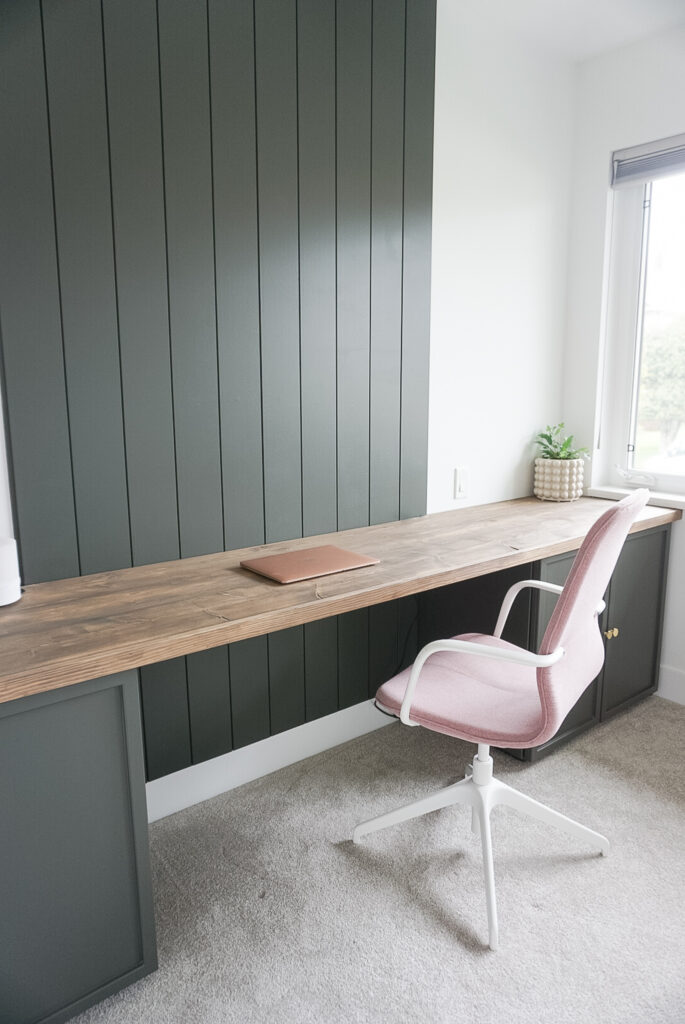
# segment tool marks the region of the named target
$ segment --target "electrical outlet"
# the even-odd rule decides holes
[[[470,482],[470,468],[462,466],[456,466],[453,472],[453,498],[456,500],[468,497]]]

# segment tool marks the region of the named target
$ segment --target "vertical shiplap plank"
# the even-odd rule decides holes
[[[225,545],[230,549],[264,542],[264,507],[262,443],[258,235],[253,1],[240,0],[227,4],[221,0],[209,0],[210,73],[212,130],[219,392],[220,396]],[[245,736],[244,712],[248,707],[252,734],[259,739],[268,734],[269,698],[267,638],[259,637],[244,642],[239,651],[229,648],[231,692],[238,720],[235,724],[238,737]]]
[[[89,0],[66,0],[58,4],[43,4],[45,48],[64,344],[81,571],[89,573],[131,565],[131,557],[117,316],[101,10]]]
[[[269,668],[270,730],[272,735],[302,724],[305,720],[305,692],[304,679],[305,667],[303,626],[269,634],[268,639]]]
[[[55,238],[41,19],[38,0],[10,0],[1,6],[0,63],[2,70],[2,101],[0,105],[1,170],[0,209],[0,296],[3,367],[4,405],[23,581],[29,583],[78,575],[79,565],[61,329],[58,271]]]
[[[347,0],[337,5],[337,322],[338,484],[338,529],[348,529],[368,524],[369,514],[369,364],[370,300],[370,171],[371,91],[371,3],[367,0]]]
[[[373,696],[381,683],[387,680],[396,671],[399,636],[399,602],[393,601],[386,604],[368,608],[369,677],[368,682],[369,696]]]
[[[399,669],[398,636],[398,601],[392,601],[369,608],[369,652],[368,697],[374,697],[379,686],[393,676]]]
[[[208,28],[206,5],[192,0],[166,0],[158,5],[158,19],[171,350],[180,543],[182,557],[224,549],[214,264],[214,242]],[[219,714],[228,697],[228,662],[226,650],[209,660],[195,654],[188,657],[188,704],[195,709],[194,725]],[[225,733],[226,749],[231,738]]]
[[[303,532],[306,537],[336,530],[336,207],[335,0],[298,0],[299,211],[300,259]]]
[[[337,4],[336,19],[337,219],[337,435],[338,529],[347,529],[367,524],[369,516],[369,377],[370,331],[370,176],[372,4],[367,0],[347,0]],[[339,617],[339,707],[344,707],[366,698],[368,687],[368,611],[363,610]]]
[[[187,659],[188,699],[192,753],[192,760],[195,764],[230,751],[232,747],[231,736],[231,713],[228,650],[225,646],[200,652]]]
[[[305,625],[305,658],[306,720],[311,721],[334,712],[338,709],[338,616]]]
[[[231,715],[233,742],[236,747],[264,738],[269,735],[270,712],[269,707],[269,678],[268,641],[265,635],[232,644],[227,648],[230,668],[230,685]]]
[[[305,718],[304,663],[304,627],[296,626],[292,629],[268,634],[269,716],[271,735],[302,724]]]
[[[186,671],[186,659],[181,657],[148,666],[141,670],[142,681],[141,696],[142,712],[145,740],[146,764],[146,778],[151,780],[184,768],[191,764],[191,748],[188,709],[188,693]]]
[[[300,401],[297,80],[296,0],[255,0],[256,115],[257,132],[262,379],[263,453],[266,541],[300,536],[302,532],[301,412]],[[304,659],[302,626],[269,636],[270,713],[272,734],[304,720]]]
[[[127,442],[128,487],[134,565],[179,558],[179,546],[169,333],[156,7],[155,0],[104,0],[103,8],[107,94],[109,121],[113,208],[124,418]]]
[[[301,353],[303,535],[307,536],[335,531],[337,522],[336,327],[336,191],[335,0],[298,0],[298,107]],[[307,721],[337,710],[337,617],[305,626],[305,676]]]
[[[270,716],[270,727],[273,734],[303,723],[305,719],[305,683],[304,630],[302,625],[270,634],[268,639]]]
[[[342,709],[367,699],[369,687],[369,614],[367,609],[360,609],[340,616],[338,620],[339,654],[339,677],[338,694],[339,708]]]
[[[400,398],[402,325],[402,265],[404,121],[405,0],[373,0],[373,23],[371,207],[371,344],[370,369],[370,524],[392,521],[399,517],[399,476]]]
[[[191,0],[163,0],[158,9],[170,321],[181,556],[197,555],[224,549],[218,401],[211,144],[207,25],[206,6]]]
[[[215,229],[218,351],[226,548],[231,549],[264,542],[264,505],[262,451],[259,285],[253,0],[209,0],[212,137]]]
[[[230,646],[231,681],[237,678],[242,680],[242,685],[231,689],[231,709],[234,747],[239,748],[269,736],[270,728],[268,677],[269,670],[266,638],[259,637],[257,645],[253,640],[238,641]]]
[[[405,0],[373,0],[372,68],[371,235],[371,312],[369,477],[370,495],[370,524],[395,521],[399,517],[400,401],[402,329],[402,275],[404,110]],[[378,686],[396,669],[398,636],[398,605],[393,603],[369,609],[369,695],[373,696]]]
[[[428,391],[433,129],[435,38],[435,0],[407,0],[407,17],[404,172],[404,253],[402,331],[402,385],[400,518],[425,514],[426,508],[427,449],[428,445]]]
[[[255,0],[259,236],[265,512],[266,541],[298,537],[302,533],[298,245],[298,196],[296,20],[295,0]]]
[[[415,596],[400,599],[397,603],[398,607],[398,672],[414,662],[418,648],[419,599]]]

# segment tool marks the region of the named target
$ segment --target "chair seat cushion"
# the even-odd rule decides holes
[[[543,724],[543,714],[539,696],[535,667],[454,652],[439,652],[429,657],[421,670],[410,713],[411,720],[435,731],[470,741],[519,748],[533,746]],[[376,701],[382,710],[398,716],[412,669],[408,668],[383,684],[377,692]],[[516,646],[492,636],[480,634],[463,634],[455,638],[495,647],[519,650]]]

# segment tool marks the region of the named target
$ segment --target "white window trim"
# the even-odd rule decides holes
[[[630,431],[638,322],[640,314],[640,279],[642,264],[644,182],[637,182],[610,193],[610,210],[609,267],[600,391],[599,418],[589,493],[598,496],[622,496],[633,487],[648,486],[654,497],[654,504],[685,506],[685,475],[654,474],[628,468],[627,447]]]

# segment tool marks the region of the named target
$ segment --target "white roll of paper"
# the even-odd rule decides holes
[[[11,538],[0,538],[0,605],[5,605],[13,603],[19,600],[21,596],[21,582],[19,574],[18,555],[16,541]]]

